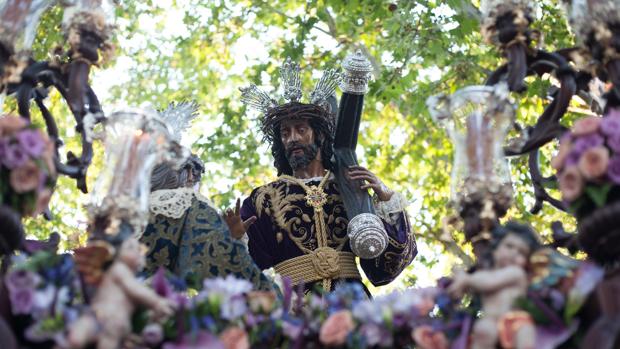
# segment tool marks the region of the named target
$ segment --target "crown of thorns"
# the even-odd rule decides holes
[[[253,84],[240,89],[241,93],[241,101],[248,106],[258,110],[263,113],[260,128],[264,135],[266,140],[273,141],[275,136],[275,130],[284,119],[313,119],[321,123],[329,130],[333,130],[335,111],[332,110],[329,99],[335,94],[335,90],[341,80],[341,74],[332,68],[326,70],[309,95],[309,103],[301,103],[302,91],[299,64],[291,62],[289,57],[279,69],[282,88],[282,96],[286,102],[280,104],[267,93]]]

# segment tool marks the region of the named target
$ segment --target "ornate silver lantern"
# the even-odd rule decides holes
[[[359,95],[365,95],[368,91],[368,85],[371,75],[372,67],[368,59],[363,54],[360,49],[353,54],[351,54],[346,57],[342,64],[344,71],[340,85],[342,90],[347,93]]]

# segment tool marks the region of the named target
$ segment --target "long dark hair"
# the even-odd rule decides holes
[[[334,126],[333,115],[317,105],[292,102],[273,109],[268,114],[263,122],[262,129],[265,136],[265,140],[272,144],[271,150],[278,175],[286,174],[292,175],[293,171],[286,156],[285,147],[281,140],[280,125],[283,120],[300,119],[307,119],[313,131],[315,144],[320,151],[323,166],[329,170],[333,170],[334,166],[332,159],[333,155],[333,148],[334,136],[333,132]]]

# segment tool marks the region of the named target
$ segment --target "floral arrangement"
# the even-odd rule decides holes
[[[46,251],[39,251],[26,258],[22,255],[13,258],[13,266],[5,277],[4,284],[8,292],[13,320],[15,327],[23,330],[23,340],[32,343],[62,343],[65,326],[75,320],[79,314],[79,305],[83,304],[79,280],[75,271],[73,257],[69,254],[57,254]]]
[[[570,209],[579,219],[593,210],[617,199],[620,192],[620,110],[612,109],[603,117],[588,117],[576,121],[571,131],[561,138],[559,152],[551,161],[552,167],[558,171],[559,188],[563,199]]]
[[[412,289],[368,300],[360,284],[345,284],[330,294],[303,293],[303,288],[293,288],[285,279],[282,295],[277,297],[274,292],[252,291],[249,281],[229,277],[204,280],[202,291],[188,289],[184,281],[164,273],[161,269],[152,277],[151,286],[160,295],[172,300],[177,305],[176,313],[168,319],[155,321],[150,315],[149,309],[142,309],[135,314],[132,325],[133,335],[125,341],[140,348],[186,349],[195,348],[309,348],[332,347],[360,348],[381,347],[385,348],[407,346],[417,343],[419,348],[447,349],[449,340],[442,330],[451,328],[459,335],[460,327],[435,316],[436,298],[440,293],[438,288]],[[13,317],[10,321],[24,332],[18,336],[28,343],[37,343],[39,347],[64,346],[66,330],[81,312],[89,310],[82,297],[72,258],[66,254],[59,255],[41,251],[28,258],[17,262],[4,279],[8,291]]]
[[[368,300],[360,284],[346,284],[327,294],[311,293],[304,295],[303,288],[293,289],[286,279],[283,284],[282,297],[276,297],[275,293],[252,290],[249,282],[231,277],[205,280],[201,291],[193,297],[188,297],[183,283],[166,278],[161,270],[153,277],[153,288],[158,294],[174,300],[178,305],[177,314],[163,324],[149,323],[134,326],[134,331],[140,335],[144,345],[169,349],[181,349],[205,347],[216,348],[303,348],[336,347],[359,348],[382,347],[386,348],[407,346],[417,342],[420,348],[448,348],[448,339],[438,330],[443,320],[433,318],[432,312],[435,307],[436,288],[416,289],[393,293],[373,300]]]
[[[468,298],[453,300],[445,291],[450,279],[440,279],[437,287],[399,291],[369,300],[360,284],[343,284],[330,293],[303,293],[303,287],[292,287],[288,280],[283,280],[282,294],[278,296],[274,292],[253,291],[250,282],[230,277],[204,280],[200,291],[187,287],[187,281],[168,275],[161,268],[149,282],[155,292],[176,304],[175,314],[166,319],[153,319],[150,309],[142,309],[135,313],[132,322],[132,335],[125,340],[124,347],[175,349],[212,348],[231,349],[256,348],[375,348],[414,347],[424,349],[467,349],[471,329],[479,310],[475,299]],[[23,331],[17,335],[22,340],[42,348],[66,345],[66,331],[82,312],[88,312],[71,255],[40,251],[27,258],[15,256],[14,264],[5,278],[13,317],[10,322]],[[568,262],[555,254],[545,255],[544,262],[536,266],[537,272],[527,299],[516,306],[531,313],[537,325],[537,335],[543,348],[554,348],[576,334],[578,323],[571,320],[602,276],[602,270],[586,263]]]
[[[56,178],[56,171],[54,163],[55,148],[53,142],[45,135],[23,118],[11,116],[0,116],[0,203],[7,205],[21,215],[30,215],[34,216],[42,212],[46,209],[51,197]]]

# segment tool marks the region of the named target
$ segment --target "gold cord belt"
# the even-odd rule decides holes
[[[362,279],[357,267],[354,254],[350,252],[340,252],[328,247],[321,247],[308,254],[289,259],[274,266],[276,272],[280,275],[290,277],[293,285],[297,285],[303,281],[307,283],[322,280],[330,280],[342,278],[349,278]]]
[[[350,252],[341,252],[329,247],[329,235],[325,221],[323,207],[327,202],[327,195],[324,188],[330,176],[330,172],[326,171],[325,175],[318,186],[309,186],[299,179],[285,174],[279,178],[290,181],[302,187],[305,192],[306,204],[313,207],[313,216],[316,227],[316,235],[318,248],[314,250],[302,249],[305,255],[293,258],[276,265],[275,270],[281,275],[290,277],[294,286],[302,282],[311,282],[322,280],[323,289],[331,292],[332,280],[340,278],[361,278],[355,262],[355,255]]]

